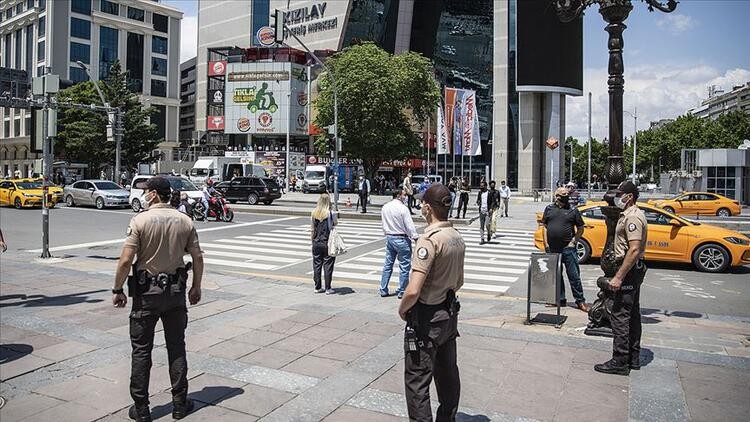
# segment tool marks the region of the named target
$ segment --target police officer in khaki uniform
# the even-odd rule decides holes
[[[143,422],[151,421],[148,389],[152,362],[151,357],[156,323],[161,318],[167,348],[173,400],[173,419],[183,419],[193,408],[193,402],[187,399],[188,385],[184,335],[187,324],[186,293],[187,272],[189,268],[182,259],[186,252],[192,256],[193,280],[188,296],[192,306],[200,301],[203,260],[196,231],[190,218],[170,206],[169,202],[171,190],[169,182],[164,177],[154,177],[147,180],[144,187],[147,210],[133,217],[127,230],[127,237],[118,263],[112,300],[115,307],[122,308],[128,302],[123,290],[124,282],[128,280],[128,293],[134,299],[130,316],[130,333],[132,348],[132,359],[130,391],[135,404],[129,410],[129,418]],[[136,258],[133,275],[129,277],[131,266]]]
[[[408,285],[399,307],[399,316],[408,323],[405,329],[405,389],[409,418],[413,421],[432,421],[429,389],[433,376],[440,404],[437,413],[437,421],[451,421],[455,419],[460,397],[460,381],[456,358],[457,319],[460,305],[456,298],[456,292],[463,285],[465,246],[462,236],[448,221],[451,196],[449,188],[437,183],[432,185],[423,193],[415,196],[421,200],[421,212],[428,224],[423,235],[417,240],[412,259],[412,266]]]
[[[603,364],[594,365],[595,371],[611,374],[628,375],[631,369],[640,369],[640,358],[641,320],[639,298],[641,285],[647,271],[643,259],[647,238],[647,221],[644,213],[636,204],[638,189],[632,182],[627,181],[620,184],[616,192],[615,205],[623,210],[617,223],[614,241],[614,250],[619,269],[609,283],[614,293],[614,299],[611,317],[611,325],[613,333],[613,358]]]

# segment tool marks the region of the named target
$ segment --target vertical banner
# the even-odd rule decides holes
[[[465,109],[464,98],[467,91],[463,90],[456,90],[453,114],[453,124],[452,137],[454,148],[454,155],[463,155],[463,138],[465,115]]]
[[[478,117],[478,112],[479,111],[475,110],[473,121],[472,147],[470,155],[476,156],[482,154],[481,144],[480,137],[480,127]]]
[[[476,104],[475,102],[476,98],[475,91],[469,90],[465,90],[463,98],[463,111],[462,116],[463,120],[462,147],[462,154],[469,155],[475,155],[473,146],[474,132],[474,127],[476,112]]]
[[[457,90],[453,88],[449,88],[445,87],[445,115],[444,117],[445,121],[446,133],[448,141],[452,140],[454,120],[454,111],[455,99]]]
[[[446,128],[446,123],[443,114],[441,105],[437,107],[437,136],[438,140],[437,149],[437,154],[440,155],[448,154],[449,146]]]

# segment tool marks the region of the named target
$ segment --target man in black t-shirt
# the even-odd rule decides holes
[[[578,208],[569,204],[569,192],[567,188],[561,187],[555,191],[555,202],[547,206],[543,214],[542,223],[544,233],[545,251],[561,254],[573,295],[578,309],[588,313],[589,307],[586,303],[583,292],[577,255],[576,246],[584,231],[584,223]],[[561,287],[560,302],[561,306],[567,306],[564,283]]]

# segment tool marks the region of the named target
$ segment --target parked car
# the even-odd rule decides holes
[[[427,175],[429,176],[421,175],[413,175],[411,179],[412,188],[415,193],[419,192],[419,188],[426,176],[428,178],[431,184],[438,183],[443,183],[442,176],[438,175]]]
[[[203,192],[196,187],[190,180],[183,176],[160,175],[168,180],[173,191],[185,192],[192,200],[201,201],[203,198]],[[133,177],[132,184],[126,187],[130,192],[129,199],[130,205],[134,212],[140,212],[143,208],[142,204],[145,202],[144,196],[144,192],[142,188],[143,183],[155,175],[137,175]]]
[[[43,192],[42,182],[30,179],[6,179],[0,181],[0,205],[11,205],[18,209],[26,207],[42,206]],[[62,200],[62,189],[55,185],[50,184],[48,188],[48,193],[51,197],[50,207],[54,207],[54,205]]]
[[[214,186],[230,203],[234,203],[238,201],[247,201],[251,206],[261,202],[269,206],[275,199],[281,198],[281,192],[277,183],[272,178],[246,177],[236,177],[230,181],[220,182]]]
[[[68,207],[81,206],[87,205],[94,206],[98,209],[102,209],[106,207],[125,207],[129,206],[129,192],[113,182],[105,180],[82,180],[69,185],[65,186],[63,190],[63,197]]]
[[[691,221],[648,204],[638,203],[639,208],[644,211],[648,226],[648,232],[645,253],[645,260],[653,261],[691,263],[700,271],[716,273],[725,271],[729,268],[750,264],[750,239],[738,232],[706,224]],[[584,233],[577,245],[578,259],[581,264],[593,257],[601,257],[606,240],[607,230],[601,207],[607,204],[603,202],[590,202],[579,208],[584,220]],[[543,231],[541,225],[534,234],[535,247],[544,251]],[[537,213],[537,221],[541,223],[542,213]]]
[[[649,200],[648,204],[661,208],[668,212],[680,215],[714,215],[724,217],[728,217],[734,215],[739,215],[741,212],[740,202],[715,193],[703,192],[686,192],[664,200]]]

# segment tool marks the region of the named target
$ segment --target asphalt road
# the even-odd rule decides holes
[[[239,276],[268,275],[283,280],[308,282],[312,279],[307,217],[237,213],[233,223],[201,222],[195,223],[205,253],[208,273],[227,273]],[[691,266],[650,263],[641,296],[642,307],[651,312],[664,312],[698,317],[708,314],[750,318],[750,267],[741,267],[724,274],[709,274],[697,272]],[[476,228],[460,228],[467,241],[466,291],[478,294],[525,297],[529,254],[534,251],[531,233],[528,229],[504,230],[491,245],[479,246]],[[54,256],[75,256],[113,258],[118,256],[128,223],[134,214],[130,209],[100,211],[88,208],[67,208],[63,206],[50,211],[50,245]],[[352,286],[376,287],[380,278],[384,243],[378,222],[342,220],[341,231],[350,248],[349,252],[337,259],[334,285],[339,287]],[[26,255],[31,260],[39,256],[41,244],[41,211],[37,209],[18,210],[0,207],[0,224],[9,245],[8,253]],[[592,302],[596,297],[595,279],[602,274],[597,262],[580,267],[587,301]],[[391,279],[391,291],[395,290],[397,279],[397,264]],[[568,287],[568,300],[573,301]]]

